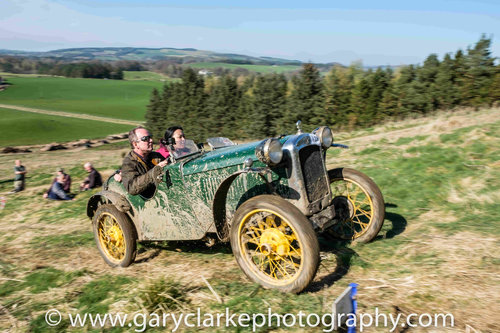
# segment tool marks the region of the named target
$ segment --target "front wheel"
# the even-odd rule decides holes
[[[280,197],[269,195],[261,195],[250,199],[241,205],[236,212],[233,219],[230,236],[232,250],[241,269],[250,279],[266,288],[275,289],[285,292],[298,293],[307,287],[316,274],[319,261],[319,244],[315,233],[308,219],[293,205]]]
[[[374,239],[377,235],[382,227],[385,215],[385,206],[383,197],[381,192],[377,185],[367,176],[359,171],[347,168],[339,168],[328,171],[333,198],[333,204],[335,208],[337,223],[331,227],[326,231],[334,236],[346,240],[354,240],[362,243],[366,243]]]
[[[136,254],[136,237],[135,230],[131,223],[125,214],[121,212],[112,204],[103,204],[97,210],[93,218],[93,226],[94,236],[98,249],[106,263],[113,267],[127,267],[135,260]]]

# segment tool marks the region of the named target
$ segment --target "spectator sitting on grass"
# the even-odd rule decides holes
[[[102,178],[99,172],[95,169],[94,168],[90,162],[88,162],[84,164],[85,171],[86,170],[89,174],[85,179],[80,185],[80,191],[87,191],[87,190],[102,186]]]
[[[71,178],[68,174],[64,173],[64,168],[58,168],[57,170],[56,177],[54,178],[50,188],[46,193],[44,193],[43,197],[55,200],[74,200],[67,194],[70,192],[71,182]]]

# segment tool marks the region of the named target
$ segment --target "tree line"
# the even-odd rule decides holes
[[[73,78],[90,78],[123,80],[123,71],[138,71],[145,69],[138,61],[126,61],[104,62],[100,61],[78,62],[70,62],[60,59],[47,58],[37,59],[25,57],[0,56],[0,71],[19,74],[39,74],[61,76]]]
[[[153,61],[133,61],[129,60],[109,61],[100,61],[96,60],[88,61],[72,61],[62,58],[39,58],[16,56],[0,56],[0,71],[5,72],[19,74],[39,74],[61,76],[73,78],[123,79],[123,71],[151,71],[164,74],[171,78],[181,78],[184,71],[191,62],[181,62],[187,59],[164,59]],[[209,69],[213,76],[233,75],[234,76],[248,76],[252,74],[248,69],[238,67],[233,69],[225,68],[221,66]]]
[[[147,126],[156,138],[162,137],[166,128],[175,125],[182,125],[188,137],[200,142],[208,137],[221,136],[256,139],[295,132],[295,121],[300,119],[308,131],[320,125],[328,125],[337,130],[341,130],[370,126],[391,119],[401,119],[411,116],[425,114],[437,110],[448,110],[460,107],[471,107],[490,106],[500,101],[500,65],[496,65],[490,51],[491,39],[482,36],[476,44],[465,51],[459,50],[453,54],[446,54],[441,61],[436,54],[429,55],[421,65],[404,66],[397,69],[383,68],[364,70],[360,64],[355,63],[348,67],[334,66],[323,78],[315,64],[304,64],[300,72],[289,79],[281,74],[255,75],[244,77],[235,77],[229,74],[218,77],[204,78],[190,69],[183,70],[180,82],[166,83],[162,90],[153,89],[146,112]]]

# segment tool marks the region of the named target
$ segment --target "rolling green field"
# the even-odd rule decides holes
[[[200,69],[211,69],[219,67],[225,68],[233,70],[237,68],[243,68],[248,70],[252,72],[257,72],[265,74],[270,73],[279,73],[277,74],[288,72],[296,71],[301,69],[301,66],[287,65],[274,66],[266,65],[258,65],[232,64],[212,62],[203,62],[199,63],[194,63],[185,66]]]
[[[13,77],[5,76],[11,85],[4,91],[0,92],[0,104],[10,104],[57,111],[61,111],[93,115],[102,116],[120,119],[143,121],[146,109],[152,89],[162,87],[164,83],[157,81],[127,81],[48,77]]]
[[[41,144],[55,142],[62,142],[85,138],[91,139],[104,137],[112,133],[121,133],[129,131],[131,127],[130,125],[122,125],[97,121],[47,115],[28,112],[18,111],[0,108],[0,147],[7,146]]]
[[[136,262],[126,269],[111,269],[100,257],[93,239],[91,223],[86,216],[86,202],[97,190],[77,194],[74,202],[45,201],[41,196],[49,185],[56,167],[64,164],[76,183],[86,176],[82,163],[89,160],[107,177],[121,164],[123,149],[71,151],[19,155],[28,169],[27,190],[7,196],[5,207],[0,213],[0,306],[0,330],[40,332],[50,331],[107,332],[131,332],[136,327],[112,328],[87,325],[77,329],[71,328],[67,313],[135,314],[140,313],[176,313],[223,313],[227,307],[232,314],[273,312],[281,315],[303,313],[330,314],[333,301],[352,282],[359,283],[357,299],[359,313],[400,315],[403,321],[411,314],[453,314],[454,325],[432,327],[398,328],[394,332],[499,332],[498,314],[500,289],[500,237],[498,204],[500,197],[500,112],[490,109],[472,113],[450,114],[401,123],[396,131],[390,127],[375,127],[369,132],[353,132],[349,139],[338,142],[350,145],[348,150],[330,149],[327,154],[328,168],[351,167],[367,173],[380,187],[386,203],[384,226],[374,241],[368,244],[355,244],[320,236],[321,262],[315,279],[305,291],[298,295],[266,290],[248,280],[236,264],[228,243],[208,248],[201,242],[148,243],[140,245]],[[0,156],[0,193],[12,190],[13,156]],[[330,326],[321,323],[315,329],[278,327],[275,320],[271,325],[258,328],[257,332],[305,331],[310,332],[327,332]],[[63,319],[54,329],[47,326],[44,315],[50,309],[60,310]],[[248,328],[214,328],[203,330],[211,332],[239,332],[252,330]],[[388,332],[392,326],[389,320],[388,327],[365,328],[364,332]],[[196,328],[181,327],[177,332],[198,332]],[[164,328],[151,327],[146,332],[165,332]],[[168,320],[168,329],[173,329],[173,322]],[[414,316],[412,325],[419,325]]]
[[[129,81],[141,80],[150,81],[159,81],[164,82],[168,81],[171,82],[180,81],[180,79],[173,79],[168,77],[168,76],[158,73],[150,71],[124,71],[124,80]]]

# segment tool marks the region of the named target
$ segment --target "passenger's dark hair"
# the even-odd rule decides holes
[[[183,128],[180,126],[174,126],[170,127],[165,131],[164,138],[166,140],[172,137],[175,131],[180,129],[181,130],[183,131]]]
[[[169,140],[170,139],[171,139],[175,131],[180,129],[181,130],[183,131],[183,128],[180,126],[174,126],[170,127],[165,131],[164,138],[161,142],[163,145],[167,145]]]

